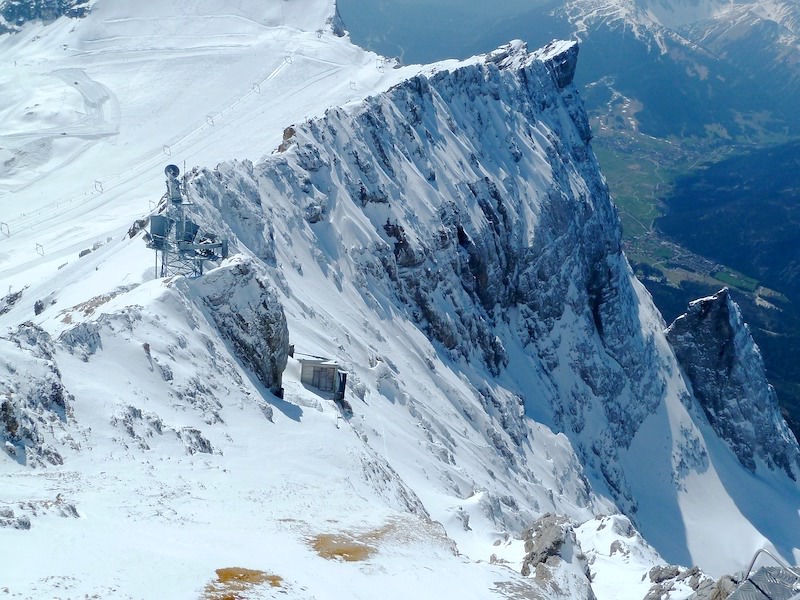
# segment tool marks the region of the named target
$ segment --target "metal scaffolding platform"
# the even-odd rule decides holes
[[[727,600],[800,600],[800,573],[795,569],[790,567],[766,550],[760,550],[753,558],[743,583],[729,596]],[[751,575],[752,569],[759,554],[766,554],[775,560],[780,566],[763,567]]]
[[[209,261],[218,261],[228,256],[228,245],[226,239],[218,239],[214,233],[201,231],[200,227],[187,217],[186,208],[192,204],[185,200],[185,187],[179,179],[180,171],[176,165],[169,164],[165,169],[167,191],[162,199],[166,204],[163,214],[151,215],[149,221],[150,225],[148,247],[155,251],[156,259],[156,277],[166,277],[175,275],[198,276],[203,274],[204,262]]]

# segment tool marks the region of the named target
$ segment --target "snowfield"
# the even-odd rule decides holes
[[[762,545],[797,563],[800,530],[797,443],[787,439],[780,469],[766,445],[748,470],[699,403],[664,334],[665,325],[621,253],[618,221],[589,144],[590,132],[572,79],[578,47],[561,41],[531,53],[517,41],[485,57],[426,66],[400,66],[350,44],[331,0],[269,2],[150,0],[131,5],[97,0],[86,19],[27,24],[20,33],[0,37],[0,303],[0,590],[11,598],[207,598],[596,598],[603,600],[709,597],[713,577],[740,570]],[[158,210],[167,163],[184,170],[189,211],[202,227],[228,237],[232,255],[201,278],[156,278],[155,257],[135,223]],[[346,407],[301,380],[301,358],[332,358],[347,372]]]

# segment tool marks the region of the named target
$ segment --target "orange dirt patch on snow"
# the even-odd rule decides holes
[[[263,571],[234,567],[216,569],[217,580],[206,585],[204,592],[203,600],[237,600],[243,597],[242,594],[250,591],[259,586],[269,585],[273,587],[281,587],[283,579],[279,576],[269,574]]]
[[[315,551],[322,557],[328,559],[336,559],[351,562],[361,561],[365,560],[374,554],[378,550],[373,546],[368,544],[360,540],[349,534],[320,534],[311,539],[311,544]]]

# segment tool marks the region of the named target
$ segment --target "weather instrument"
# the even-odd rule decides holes
[[[205,261],[217,262],[229,256],[227,239],[221,239],[212,232],[204,230],[187,216],[187,208],[192,205],[186,198],[186,183],[180,179],[180,170],[175,164],[168,164],[164,170],[166,177],[166,192],[162,198],[157,214],[152,214],[149,219],[150,225],[148,247],[154,250],[156,258],[155,268],[157,277],[181,275],[198,277],[203,274]]]

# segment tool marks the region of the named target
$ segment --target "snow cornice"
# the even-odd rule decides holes
[[[519,40],[515,40],[486,55],[486,62],[497,65],[501,69],[519,69],[529,66],[534,62],[542,62],[554,76],[558,87],[561,90],[573,82],[579,47],[578,42],[573,40],[554,40],[543,47],[529,53],[526,43]]]

